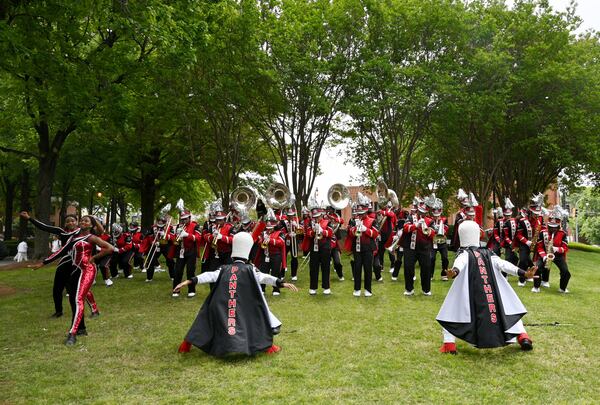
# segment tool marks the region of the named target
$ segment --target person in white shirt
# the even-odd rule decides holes
[[[14,261],[20,262],[27,261],[28,259],[28,254],[27,256],[28,250],[28,246],[24,239],[18,244],[17,249],[17,254],[14,258]]]

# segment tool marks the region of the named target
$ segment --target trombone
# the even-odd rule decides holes
[[[160,241],[165,239],[171,223],[171,218],[170,216],[164,228],[164,234],[160,239],[159,237],[160,231],[156,233],[150,248],[151,254],[150,253],[146,255],[146,258],[142,267],[145,271],[151,265],[154,259],[157,249],[158,251],[158,246],[155,244]]]

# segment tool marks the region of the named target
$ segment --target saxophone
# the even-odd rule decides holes
[[[545,241],[546,255],[547,259],[545,264],[545,268],[549,271],[555,258],[555,255],[553,251],[553,240],[552,236],[548,231],[548,239],[549,240]]]
[[[539,233],[541,229],[541,221],[539,221],[534,230],[533,235],[531,241],[532,242],[530,250],[531,250],[533,254],[531,259],[535,259],[536,253],[536,251],[535,247],[537,244]],[[536,217],[536,222],[538,222],[537,219]]]

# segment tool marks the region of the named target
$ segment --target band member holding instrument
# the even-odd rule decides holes
[[[117,247],[119,251],[113,252],[110,264],[110,271],[113,278],[118,277],[118,271],[117,266],[122,270],[125,278],[129,279],[133,278],[131,262],[134,253],[131,235],[127,232],[123,232],[123,228],[120,224],[114,223],[112,225],[112,235],[111,244]]]
[[[469,197],[464,190],[460,188],[457,194],[457,198],[461,206],[461,208],[455,217],[454,223],[454,227],[451,246],[450,245],[450,250],[457,252],[460,247],[460,244],[458,236],[458,230],[461,222],[467,219],[466,209],[469,207]]]
[[[538,236],[543,226],[543,219],[541,215],[543,198],[543,195],[539,194],[532,197],[529,207],[529,214],[526,209],[521,209],[521,217],[518,224],[517,234],[516,236],[519,243],[519,258],[518,267],[524,270],[532,266],[537,259],[537,254],[534,250],[534,241],[537,241]],[[527,280],[520,275],[518,286],[523,287],[527,281],[534,281],[532,280]],[[534,257],[529,257],[532,251]]]
[[[209,271],[214,271],[223,264],[231,264],[231,246],[233,238],[231,234],[232,224],[227,222],[226,221],[226,215],[223,210],[217,207],[215,211],[215,223],[211,233],[205,239],[207,243],[211,244],[213,254],[211,255],[210,260]]]
[[[176,258],[174,272],[173,289],[182,281],[184,266],[186,269],[186,276],[189,280],[195,276],[196,265],[201,237],[199,225],[194,221],[192,221],[190,211],[184,208],[180,212],[178,225],[176,231],[168,236],[173,243],[170,253],[170,258]],[[188,297],[195,297],[195,285],[188,285]],[[172,297],[179,297],[179,293],[173,292]]]
[[[331,294],[330,284],[331,242],[333,231],[329,225],[329,221],[323,218],[323,210],[314,202],[311,211],[311,224],[305,230],[304,238],[302,248],[303,252],[310,252],[309,262],[310,274],[310,284],[309,295],[316,295],[318,286],[319,272],[319,268],[321,271],[321,285],[323,289],[323,294],[327,295]]]
[[[139,226],[138,222],[131,222],[128,228],[130,234],[132,239],[133,263],[133,268],[137,270],[143,268],[143,255],[141,251],[140,252],[142,242],[144,237]]]
[[[514,206],[508,197],[505,200],[505,204],[503,212],[505,218],[505,222],[503,226],[504,232],[504,237],[505,259],[514,265],[517,265],[519,259],[515,253],[515,249],[518,249],[518,240],[516,239],[516,235],[518,223],[513,214],[513,210]]]
[[[361,280],[364,274],[364,293],[365,297],[372,297],[372,274],[374,258],[376,250],[376,240],[379,234],[376,224],[375,218],[369,216],[367,213],[370,200],[361,193],[358,193],[357,201],[352,210],[356,216],[351,227],[349,224],[348,235],[345,244],[345,249],[353,252],[353,265],[352,265],[354,285],[354,290],[353,295],[358,298],[361,294]]]
[[[285,234],[283,230],[276,228],[280,221],[276,217],[271,209],[267,217],[265,230],[259,236],[257,241],[260,247],[255,258],[254,264],[259,268],[262,273],[269,274],[276,278],[283,278],[283,270],[286,266]],[[279,287],[273,285],[273,296],[279,296],[280,292]],[[262,284],[262,289],[264,293],[266,285]]]
[[[549,215],[549,221],[547,225],[547,229],[541,230],[536,247],[538,255],[537,266],[538,269],[536,273],[540,278],[534,278],[534,286],[531,292],[539,292],[540,285],[546,288],[550,287],[549,279],[550,271],[554,264],[560,270],[560,283],[559,292],[564,293],[568,293],[567,286],[571,276],[568,267],[566,257],[568,250],[568,238],[566,233],[561,228],[561,221],[568,213],[563,210],[559,205],[556,205]]]
[[[211,207],[209,210],[208,219],[204,223],[202,228],[201,233],[203,240],[202,245],[203,245],[199,256],[201,259],[201,273],[205,272],[210,271],[211,262],[213,259],[215,252],[211,243],[209,243],[210,236],[213,232],[215,224],[215,213]]]
[[[442,199],[436,198],[433,206],[432,207],[432,227],[436,232],[431,252],[431,267],[432,279],[435,271],[436,256],[439,251],[442,261],[441,280],[445,281],[449,280],[446,274],[449,265],[448,254],[448,248],[446,238],[447,233],[448,235],[448,221],[446,217],[442,216],[443,204]]]
[[[298,237],[299,221],[294,203],[287,208],[286,217],[287,217],[286,226],[286,251],[290,251],[291,275],[291,281],[297,281],[298,263]]]
[[[407,211],[405,211],[399,208],[397,211],[396,216],[397,216],[395,234],[393,237],[392,244],[388,250],[395,255],[393,262],[393,266],[391,278],[392,281],[397,281],[398,276],[402,265],[404,253],[404,244],[405,240],[403,227],[406,220],[411,214]],[[416,213],[417,206],[415,204],[414,208]]]
[[[329,225],[333,231],[333,235],[331,239],[331,256],[334,269],[340,281],[344,281],[345,280],[343,272],[343,265],[341,261],[341,248],[340,244],[341,236],[341,227],[344,221],[341,215],[337,213],[335,209],[329,205],[326,209],[325,219],[330,220]]]
[[[500,207],[491,210],[495,218],[495,222],[490,235],[487,242],[486,247],[499,257],[501,257],[501,249],[503,245],[504,227],[505,220],[502,208]]]
[[[176,237],[173,226],[171,226],[170,221],[163,216],[160,216],[145,238],[142,244],[142,251],[146,253],[147,282],[152,282],[156,266],[159,264],[159,259],[161,255],[165,258],[170,278],[174,280],[175,274],[175,260],[168,255],[173,245],[173,241]]]
[[[393,206],[391,201],[388,201],[377,213],[377,226],[380,233],[377,242],[378,247],[377,250],[377,259],[380,267],[383,269],[384,265],[384,259],[386,250],[392,243],[397,220],[396,215],[393,210]]]
[[[404,232],[407,243],[404,248],[405,262],[404,272],[405,282],[405,290],[404,295],[410,296],[414,294],[414,285],[415,263],[419,261],[420,271],[421,287],[424,295],[431,296],[431,251],[433,246],[433,242],[436,232],[431,226],[433,221],[426,217],[427,213],[427,206],[424,204],[418,206],[416,217],[409,218],[404,225]]]

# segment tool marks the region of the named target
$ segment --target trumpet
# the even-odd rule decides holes
[[[263,240],[261,244],[261,248],[266,250],[267,248],[268,250],[269,236],[266,230],[265,232],[264,230],[263,235]]]
[[[216,250],[217,248],[218,238],[217,240],[216,234],[218,234],[220,232],[221,228],[221,226],[217,226],[219,227],[214,228],[212,233],[213,233],[212,247]]]
[[[362,220],[357,218],[355,221],[355,225],[356,229],[355,234],[356,237],[360,237],[362,233],[362,232],[358,230],[358,229],[362,227]]]
[[[398,233],[394,236],[392,244],[386,249],[390,252],[394,252],[400,242],[403,232],[401,229],[400,231],[396,232]]]
[[[318,222],[314,222],[313,225],[313,229],[316,235],[316,239],[322,239],[323,235],[322,233],[322,229],[319,223]]]
[[[419,218],[418,224],[421,228],[422,232],[427,236],[429,236],[431,233],[431,228],[428,227],[424,219],[422,217],[420,220]]]

